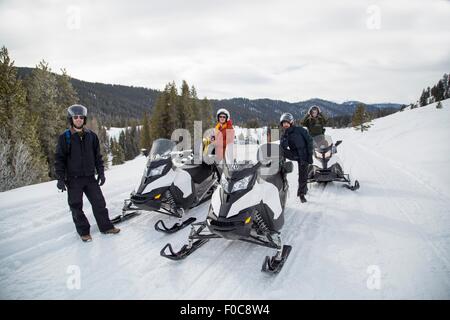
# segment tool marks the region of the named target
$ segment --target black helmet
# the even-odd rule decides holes
[[[280,118],[280,125],[282,125],[282,123],[286,121],[291,124],[294,122],[294,118],[292,114],[290,113],[283,113]]]
[[[73,122],[72,117],[75,116],[84,116],[84,126],[86,123],[87,113],[87,109],[85,106],[77,104],[70,106],[67,111],[67,118],[70,124],[73,126]]]

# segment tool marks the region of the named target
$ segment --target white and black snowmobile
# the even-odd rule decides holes
[[[178,218],[179,222],[168,228],[161,219],[155,223],[155,230],[167,233],[173,233],[185,227],[195,221],[194,216],[182,222],[186,210],[194,207],[209,199],[218,184],[217,174],[213,164],[194,164],[192,150],[175,151],[176,142],[166,139],[158,139],[153,142],[151,150],[148,156],[148,161],[141,180],[137,188],[131,193],[130,198],[125,200],[122,214],[111,220],[114,224],[134,217],[144,211],[152,211]]]
[[[337,151],[337,146],[342,143],[341,139],[334,144],[330,136],[326,135],[318,135],[313,138],[314,151],[313,164],[309,166],[308,175],[308,182],[326,183],[335,181],[345,183],[344,186],[353,191],[359,189],[360,185],[357,179],[354,183],[352,186],[349,174],[345,174],[341,163],[339,159],[336,155]]]
[[[188,244],[183,246],[179,252],[175,252],[169,242],[160,252],[162,256],[174,260],[179,260],[185,258],[212,238],[223,238],[231,240],[240,240],[275,249],[277,253],[272,257],[266,256],[261,271],[272,273],[279,273],[291,251],[291,246],[282,244],[281,232],[284,222],[284,211],[288,189],[286,174],[292,171],[293,167],[292,162],[287,162],[279,156],[280,154],[279,144],[265,144],[258,149],[257,161],[242,163],[224,164],[219,187],[214,191],[206,221],[192,224]]]

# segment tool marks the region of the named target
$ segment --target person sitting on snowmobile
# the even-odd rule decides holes
[[[313,137],[324,134],[325,130],[324,126],[325,126],[327,122],[327,118],[324,116],[319,107],[320,106],[312,106],[309,110],[308,112],[301,122],[301,123],[304,127],[308,128],[309,134]]]
[[[114,227],[109,218],[104,197],[100,188],[105,182],[104,166],[102,156],[100,152],[100,145],[98,137],[94,132],[84,127],[87,119],[87,108],[81,105],[73,105],[68,108],[67,118],[70,128],[60,135],[56,149],[55,160],[55,170],[58,181],[57,188],[64,192],[67,187],[68,198],[68,202],[76,229],[81,238],[84,242],[91,241],[90,230],[90,224],[83,212],[83,193],[86,195],[91,204],[96,221],[101,232],[107,234],[116,234],[121,230]],[[96,171],[98,176],[96,180],[95,176]]]
[[[306,202],[305,196],[308,190],[307,186],[308,170],[309,165],[313,163],[312,154],[313,156],[313,140],[307,130],[300,126],[295,126],[293,115],[289,113],[284,113],[280,118],[280,124],[284,130],[283,134],[280,140],[280,144],[284,153],[284,156],[290,160],[297,161],[298,163],[298,171],[299,175],[298,180],[299,183],[297,195],[300,199],[302,203]]]
[[[215,127],[215,133],[211,140],[215,143],[215,151],[216,161],[218,162],[225,158],[225,154],[226,150],[229,145],[233,144],[234,140],[234,130],[230,116],[230,113],[225,109],[219,109],[216,114],[217,123]]]

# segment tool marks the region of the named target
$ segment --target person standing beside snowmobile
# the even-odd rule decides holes
[[[55,171],[58,179],[57,188],[63,192],[67,189],[68,195],[68,202],[76,229],[82,240],[86,242],[93,240],[90,234],[90,225],[82,209],[83,205],[83,193],[86,195],[92,206],[93,213],[100,231],[106,234],[116,234],[121,230],[114,227],[109,218],[105,200],[100,187],[105,183],[104,166],[102,156],[100,152],[100,144],[97,135],[92,131],[84,127],[87,119],[87,108],[81,105],[73,105],[68,108],[67,120],[71,127],[60,135],[56,149],[55,160]],[[96,180],[95,176],[96,171],[98,176]]]
[[[283,134],[280,140],[280,144],[284,153],[284,156],[290,160],[297,161],[298,163],[298,171],[299,175],[298,180],[299,185],[297,195],[302,203],[306,202],[305,196],[308,190],[307,186],[308,170],[309,165],[313,163],[312,154],[313,156],[313,141],[311,136],[306,129],[300,126],[295,126],[293,115],[289,113],[284,113],[280,118],[280,124],[284,130]]]
[[[325,130],[324,126],[325,126],[327,122],[327,118],[323,115],[319,107],[320,106],[312,106],[309,110],[308,112],[301,122],[301,126],[302,125],[308,129],[309,134],[313,137],[324,134]]]
[[[225,109],[219,109],[216,114],[217,123],[215,127],[215,133],[212,139],[215,145],[215,155],[217,161],[221,161],[225,156],[226,148],[231,144],[233,144],[234,140],[234,130],[230,116],[230,113]]]

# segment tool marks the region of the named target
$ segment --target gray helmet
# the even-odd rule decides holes
[[[291,124],[294,122],[294,118],[292,114],[290,113],[283,113],[280,118],[280,123],[282,126],[282,123],[286,121]]]
[[[78,104],[73,104],[75,105],[71,105],[67,110],[67,118],[70,124],[73,125],[73,122],[72,117],[75,116],[84,116],[84,125],[86,124],[87,114],[87,109],[85,106]]]

